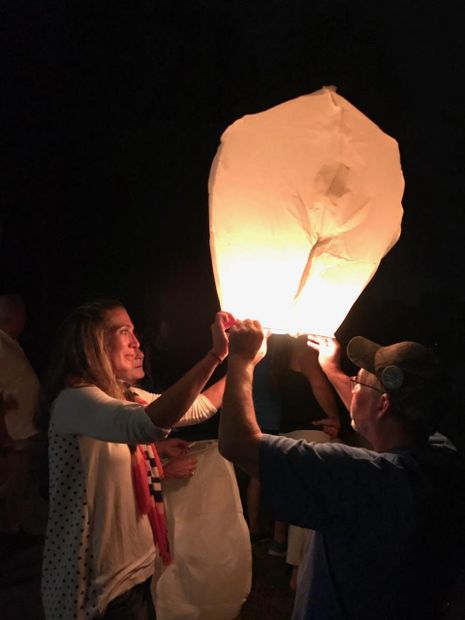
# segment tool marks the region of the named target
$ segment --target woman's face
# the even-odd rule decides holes
[[[107,311],[105,318],[106,344],[114,373],[118,379],[126,381],[132,385],[144,377],[143,362],[143,354],[140,348],[140,344],[134,333],[134,326],[126,310],[122,307]]]

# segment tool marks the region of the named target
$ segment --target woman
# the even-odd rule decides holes
[[[224,386],[224,378],[200,394],[215,368],[228,354],[228,340],[224,329],[234,319],[227,313],[217,313],[212,329],[213,348],[174,385],[161,396],[150,395],[143,399],[135,390],[127,390],[143,372],[139,346],[130,317],[119,301],[100,300],[77,308],[61,327],[51,361],[45,400],[50,413],[49,432],[50,513],[44,552],[42,591],[45,613],[48,620],[59,618],[151,619],[155,617],[150,594],[150,583],[156,552],[168,557],[159,480],[161,466],[153,442],[164,439],[174,424],[198,423],[213,415],[221,403]]]

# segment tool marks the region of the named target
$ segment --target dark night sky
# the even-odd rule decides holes
[[[465,117],[460,96],[464,75],[462,2],[327,0],[209,0],[72,3],[13,0],[1,14],[7,47],[1,62],[5,81],[8,152],[0,225],[1,291],[20,291],[27,300],[31,317],[24,344],[40,367],[57,322],[76,304],[103,294],[122,298],[141,326],[153,326],[161,319],[169,320],[179,333],[172,342],[179,367],[189,363],[208,343],[208,326],[218,305],[212,277],[208,244],[208,174],[222,131],[236,119],[332,83],[353,104],[399,141],[406,184],[404,228],[401,238],[343,324],[339,334],[342,341],[358,332],[384,341],[408,337],[439,344],[444,350],[446,341],[463,337],[463,230]]]

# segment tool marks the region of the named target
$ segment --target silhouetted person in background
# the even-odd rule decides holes
[[[40,523],[34,521],[34,517],[31,513],[32,508],[30,464],[34,451],[34,437],[38,434],[33,420],[37,409],[40,389],[39,381],[18,340],[26,324],[26,308],[20,295],[0,295],[0,532],[5,535],[16,535],[22,530],[31,530],[36,533],[44,532],[45,523],[43,517]]]

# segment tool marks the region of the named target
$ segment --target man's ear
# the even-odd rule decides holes
[[[385,416],[385,414],[389,412],[392,406],[390,397],[388,393],[385,392],[380,395],[378,409],[378,416],[381,417]]]

